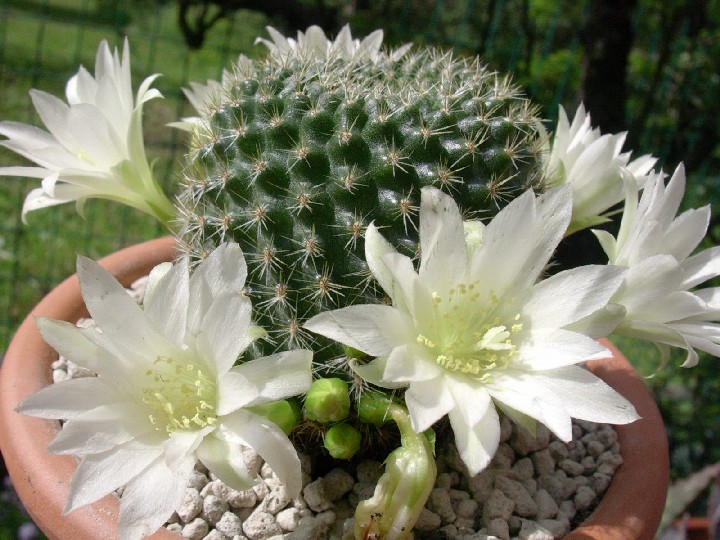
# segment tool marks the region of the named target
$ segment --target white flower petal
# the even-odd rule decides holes
[[[17,412],[41,418],[54,419],[72,419],[88,411],[109,403],[122,401],[122,397],[111,384],[97,377],[83,377],[81,378],[71,379],[50,385],[24,399],[16,408]]]
[[[387,364],[388,356],[381,356],[370,362],[363,364],[355,359],[350,359],[349,366],[357,376],[369,383],[379,387],[392,389],[401,388],[408,385],[405,383],[396,383],[384,380],[385,368]]]
[[[559,329],[539,338],[518,350],[518,360],[534,371],[541,371],[579,363],[584,361],[611,357],[611,352],[593,339],[574,332]]]
[[[393,305],[401,309],[406,304],[401,294],[396,296],[395,291],[393,274],[384,262],[384,256],[397,253],[395,249],[378,231],[374,224],[370,224],[365,234],[365,255],[368,266],[373,276],[378,282],[382,288],[392,301]]]
[[[37,178],[42,179],[50,175],[54,175],[54,173],[48,169],[40,167],[0,167],[0,176],[13,176]]]
[[[160,270],[164,272],[162,278],[153,283],[153,287],[146,292],[143,304],[146,317],[166,336],[178,347],[182,346],[185,333],[189,298],[188,290],[189,276],[188,259],[184,257],[170,267],[164,266]]]
[[[569,325],[565,326],[565,329],[578,333],[583,334],[593,339],[598,339],[609,336],[624,320],[626,313],[626,308],[618,304],[608,304],[607,306]]]
[[[493,399],[545,424],[560,439],[567,442],[572,439],[572,430],[571,417],[560,400],[531,373],[506,370],[494,374],[494,380],[486,385],[486,389]]]
[[[429,358],[427,352],[421,347],[416,344],[407,344],[393,348],[387,358],[384,371],[382,378],[383,382],[396,383],[404,383],[425,381],[439,377],[444,371],[433,359]]]
[[[118,360],[106,351],[90,341],[83,334],[75,325],[64,321],[58,321],[40,317],[35,320],[38,329],[46,343],[56,350],[60,355],[72,360],[76,364],[100,375],[110,381],[121,382],[123,378],[122,373],[122,366],[118,366]]]
[[[539,374],[538,378],[544,386],[561,400],[565,409],[574,418],[600,423],[626,424],[638,419],[639,417],[632,404],[600,379],[588,371],[580,367],[570,366],[555,370],[551,373]]]
[[[453,397],[443,379],[439,378],[434,380],[421,381],[412,383],[405,394],[405,399],[411,419],[413,429],[416,433],[420,433],[428,429],[436,422],[451,411],[456,406]]]
[[[173,348],[168,340],[157,332],[146,318],[143,311],[120,284],[105,270],[92,260],[82,257],[78,257],[77,270],[80,281],[83,298],[92,317],[107,337],[121,343],[132,340],[135,348],[144,355],[150,358],[160,356]]]
[[[606,306],[609,300],[622,284],[625,274],[625,269],[619,267],[594,265],[576,268],[562,272],[542,281],[533,288],[529,297],[524,303],[522,312],[523,320],[527,319],[533,329],[548,328],[558,328],[577,321]],[[564,297],[564,302],[555,301],[559,297]]]
[[[397,332],[407,325],[400,313],[392,307],[380,305],[358,305],[336,310],[323,312],[313,317],[303,325],[306,329],[354,348],[372,356],[377,356],[389,354],[393,347],[393,343],[388,340],[388,332]]]
[[[711,214],[709,205],[699,209],[691,209],[683,213],[668,225],[664,237],[664,247],[665,252],[673,256],[679,261],[685,260],[699,244],[702,240],[706,233],[709,225]]]
[[[191,459],[204,438],[215,430],[215,425],[209,425],[197,430],[176,430],[169,435],[165,440],[163,444],[163,454],[166,465],[171,469],[178,467],[187,459]]]
[[[164,262],[155,266],[149,273],[145,286],[145,290],[142,304],[147,312],[149,306],[155,301],[151,298],[154,294],[156,286],[160,281],[173,267],[172,262]],[[161,300],[161,305],[165,300]]]
[[[392,279],[392,292],[388,295],[394,299],[393,304],[396,308],[407,312],[412,313],[417,311],[414,302],[418,287],[419,281],[419,277],[413,266],[412,260],[408,257],[396,252],[394,253],[389,253],[383,256],[383,262],[391,275]]]
[[[483,242],[474,255],[471,262],[471,275],[477,279],[482,276],[482,285],[501,297],[510,289],[518,290],[535,281],[545,267],[557,245],[562,238],[569,222],[572,208],[571,191],[567,189],[557,189],[549,192],[536,200],[532,191],[527,191],[504,208],[486,227],[483,234]],[[487,269],[492,269],[491,275]]]
[[[152,445],[144,445],[136,441],[132,441],[120,447],[98,454],[92,454],[84,456],[73,475],[68,497],[62,514],[65,514],[81,506],[92,503],[126,484],[154,462],[161,460],[161,449]]]
[[[67,104],[49,93],[33,89],[29,92],[35,108],[38,114],[52,136],[72,155],[76,155],[80,149],[80,145],[75,138],[74,134],[67,129],[66,124],[66,118],[70,109]]]
[[[483,418],[473,426],[466,425],[463,418],[457,410],[452,410],[448,413],[455,437],[455,442],[459,453],[468,469],[469,475],[474,476],[487,467],[495,453],[499,444],[500,436],[500,426],[499,417],[492,403],[485,411]]]
[[[246,263],[239,245],[235,243],[226,243],[221,245],[216,249],[202,262],[195,269],[190,280],[190,304],[195,308],[189,313],[188,322],[188,327],[191,333],[195,333],[199,327],[202,318],[216,297],[226,294],[241,294],[243,290],[247,273]]]
[[[262,417],[245,410],[240,410],[222,418],[221,423],[218,427],[217,436],[226,441],[242,444],[251,448],[262,457],[282,482],[291,498],[298,498],[302,485],[300,460],[294,447],[287,437],[277,425]]]
[[[680,287],[684,289],[688,289],[696,286],[710,279],[720,275],[720,246],[714,246],[686,259],[681,265],[685,273],[685,277]]]
[[[195,337],[195,349],[198,355],[202,356],[217,377],[221,376],[227,372],[238,358],[244,345],[244,341],[238,336],[246,336],[249,330],[252,305],[247,297],[226,295],[216,298],[204,315],[201,325],[199,334]]]
[[[258,478],[252,478],[243,456],[242,450],[239,445],[226,442],[210,435],[204,439],[198,450],[198,457],[205,466],[218,478],[225,484],[234,489],[241,491],[252,488],[257,482]]]
[[[421,254],[420,267],[418,273],[424,284],[430,289],[435,291],[445,289],[448,282],[448,276],[463,276],[467,264],[464,228],[461,216],[456,203],[451,197],[436,189],[423,188],[421,194],[421,205],[420,234]]]
[[[291,350],[260,358],[237,366],[231,370],[230,374],[234,373],[243,374],[258,390],[257,397],[248,402],[248,406],[284,399],[304,393],[309,390],[312,383],[311,369],[312,359],[312,350]]]
[[[182,501],[188,480],[195,463],[195,458],[190,458],[175,469],[169,469],[163,460],[157,460],[125,486],[121,500],[118,522],[118,529],[120,540],[133,540],[151,534],[165,523]]]
[[[455,413],[459,414],[465,424],[469,426],[476,426],[487,414],[487,408],[495,408],[489,395],[481,386],[473,385],[471,378],[461,377],[453,377],[449,376],[445,378],[446,383],[455,403]]]
[[[259,389],[255,384],[242,373],[234,368],[224,374],[219,380],[219,394],[216,407],[218,415],[225,415],[247,405],[257,399],[259,395]]]
[[[145,409],[130,403],[104,405],[77,415],[65,424],[48,447],[48,453],[59,454],[84,455],[92,453],[104,452],[146,434],[154,433],[154,427],[150,422]]]

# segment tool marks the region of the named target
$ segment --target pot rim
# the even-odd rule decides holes
[[[87,314],[81,297],[77,276],[73,275],[52,290],[28,315],[13,337],[0,370],[0,447],[15,488],[30,515],[50,539],[109,538],[108,530],[116,537],[115,524],[119,510],[119,501],[113,494],[62,516],[62,511],[77,461],[72,456],[49,455],[44,451],[59,429],[59,422],[21,415],[14,410],[19,402],[52,382],[50,365],[58,356],[42,339],[36,328],[35,317],[41,316],[73,322]],[[601,340],[614,354],[613,358],[588,362],[588,368],[632,402],[641,418],[631,424],[615,426],[624,463],[618,468],[604,497],[587,520],[566,536],[566,540],[604,539],[611,538],[619,540],[652,539],[660,522],[669,482],[668,448],[662,418],[650,392],[624,356],[608,340]],[[100,260],[100,264],[109,271],[125,286],[148,273],[157,264],[173,259],[177,252],[174,237],[163,237],[123,249]],[[155,540],[178,538],[174,533],[161,529],[150,537]],[[41,359],[31,363],[28,358]]]

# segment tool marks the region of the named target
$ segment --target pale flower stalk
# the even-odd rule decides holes
[[[118,524],[120,539],[138,539],[162,526],[181,502],[190,473],[198,459],[226,485],[242,491],[251,487],[258,481],[251,474],[243,456],[243,447],[250,447],[263,458],[283,483],[290,497],[298,497],[301,487],[300,461],[292,444],[280,427],[252,411],[253,407],[303,393],[311,386],[311,351],[294,350],[234,365],[242,351],[263,332],[251,324],[251,302],[242,294],[247,270],[238,244],[221,245],[189,275],[187,257],[172,265],[166,262],[152,271],[143,307],[139,306],[113,277],[90,259],[78,259],[78,274],[84,301],[99,330],[41,318],[36,322],[44,339],[62,355],[98,375],[56,383],[25,399],[16,410],[35,417],[68,420],[48,448],[49,453],[77,455],[81,461],[74,474],[64,512],[89,504],[123,486]]]
[[[624,307],[625,317],[614,333],[654,342],[660,349],[664,364],[669,354],[669,347],[678,347],[688,351],[683,367],[695,366],[699,360],[695,348],[720,357],[720,287],[693,289],[720,274],[720,247],[714,247],[692,254],[705,236],[710,220],[710,206],[688,210],[676,216],[684,194],[686,181],[684,167],[677,167],[666,187],[663,173],[652,174],[638,202],[634,176],[626,171],[627,199],[617,239],[605,231],[594,231],[609,259],[609,264],[628,267],[625,281],[611,301]]]
[[[83,66],[66,84],[67,103],[45,92],[33,89],[30,94],[34,105],[47,130],[12,121],[0,121],[0,134],[9,137],[1,145],[34,162],[37,166],[0,167],[0,176],[19,176],[42,179],[41,187],[32,190],[26,198],[22,213],[24,221],[29,211],[74,201],[81,215],[86,200],[92,198],[109,199],[138,209],[167,224],[175,214],[174,208],[157,183],[146,157],[142,129],[143,104],[161,95],[159,91],[150,87],[157,75],[145,78],[134,98],[132,94],[129,49],[125,40],[122,58],[103,41],[97,51],[94,77]]]
[[[398,253],[372,224],[366,234],[366,261],[393,305],[358,305],[319,314],[306,323],[306,328],[377,358],[369,363],[351,362],[355,373],[372,384],[386,388],[406,388],[404,396],[414,431],[420,434],[447,415],[454,432],[457,448],[471,475],[487,467],[499,444],[500,424],[496,405],[514,418],[539,420],[564,441],[572,439],[571,418],[622,424],[638,418],[631,404],[607,385],[577,364],[586,360],[609,358],[612,353],[587,335],[596,335],[600,330],[585,323],[586,336],[567,327],[604,308],[623,281],[624,270],[613,266],[588,266],[566,271],[544,280],[539,279],[568,225],[573,207],[570,188],[555,189],[537,198],[530,190],[508,205],[482,230],[473,227],[466,229],[455,201],[435,188],[422,188],[420,215],[421,258],[416,272],[411,259]]]
[[[386,540],[403,540],[412,537],[412,531],[434,487],[437,474],[437,468],[434,458],[434,446],[428,438],[433,433],[422,433],[418,434],[413,431],[407,411],[395,403],[391,403],[388,408],[387,413],[396,423],[400,432],[401,445],[390,453],[385,460],[385,469],[375,488],[373,496],[360,502],[357,506],[354,516],[353,534],[348,533],[344,540],[365,540],[369,538],[376,538]]]
[[[650,155],[645,155],[630,161],[631,152],[621,152],[627,133],[609,134],[601,134],[599,128],[592,129],[590,114],[586,112],[584,105],[580,104],[571,123],[563,107],[560,107],[558,122],[552,144],[545,132],[546,148],[546,157],[543,165],[545,177],[551,187],[567,184],[571,185],[573,190],[573,216],[567,234],[608,221],[607,211],[624,200],[625,188],[621,173],[622,167],[628,170],[636,177],[638,186],[642,188],[657,159]]]

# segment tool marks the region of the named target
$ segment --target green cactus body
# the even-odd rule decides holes
[[[398,250],[413,257],[418,253],[418,214],[421,187],[433,185],[452,195],[469,218],[488,218],[527,188],[537,188],[540,181],[538,120],[534,109],[506,80],[485,69],[477,60],[459,59],[432,49],[412,54],[379,53],[373,58],[314,57],[310,54],[272,55],[260,62],[242,62],[194,134],[180,203],[182,218],[181,245],[199,259],[221,242],[232,240],[240,243],[248,262],[247,292],[253,301],[257,323],[268,331],[270,339],[259,341],[251,356],[302,346],[313,348],[317,364],[342,356],[342,349],[302,330],[303,321],[323,310],[383,300],[382,291],[373,283],[364,259],[364,231],[372,221]]]

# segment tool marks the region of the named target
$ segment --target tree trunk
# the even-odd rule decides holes
[[[628,57],[633,40],[632,15],[638,0],[591,0],[587,17],[582,30],[581,36],[585,51],[581,90],[581,99],[592,115],[593,125],[600,128],[604,132],[618,132],[626,129],[625,112],[626,90],[626,77]]]

